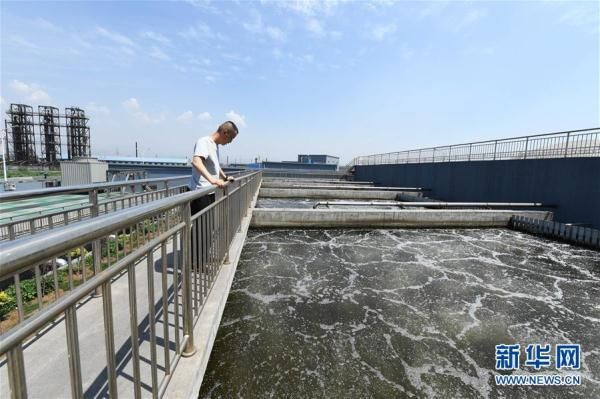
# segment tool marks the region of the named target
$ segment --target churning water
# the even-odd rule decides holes
[[[600,398],[600,258],[599,253],[503,229],[461,230],[403,230],[250,230],[239,265],[199,397],[301,397],[354,398],[361,397],[524,398]],[[495,385],[495,344],[520,343],[522,348],[531,343],[580,343],[582,348],[581,387],[504,387]],[[533,368],[521,367],[520,374],[535,373]],[[563,373],[550,367],[545,373]]]

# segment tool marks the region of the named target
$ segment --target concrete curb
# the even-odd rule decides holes
[[[553,216],[552,212],[542,211],[494,210],[358,210],[312,209],[258,208],[254,210],[251,226],[259,228],[281,228],[285,227],[304,228],[330,228],[349,227],[356,228],[399,227],[432,228],[461,227],[471,228],[492,227],[507,227],[512,216],[515,215],[544,220],[552,220]]]

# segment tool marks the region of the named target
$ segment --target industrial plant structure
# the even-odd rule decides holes
[[[86,116],[84,110],[76,107],[65,108],[65,113],[61,115],[57,107],[39,105],[37,113],[32,106],[23,104],[10,104],[5,121],[6,135],[6,146],[5,150],[7,163],[22,165],[57,165],[61,159],[72,159],[78,157],[89,157],[91,153],[89,120]],[[35,140],[37,132],[40,140]],[[65,133],[61,135],[61,127]]]

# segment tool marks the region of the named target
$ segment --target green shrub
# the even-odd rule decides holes
[[[2,318],[11,311],[16,308],[16,290],[14,285],[10,285],[6,290],[0,292],[0,317]],[[35,279],[28,279],[20,281],[21,293],[21,297],[24,305],[37,298],[37,289]],[[51,275],[42,278],[41,282],[42,296],[55,291],[54,282],[54,277]],[[65,283],[65,275],[59,272],[57,280],[58,280],[59,288]]]
[[[0,318],[2,318],[16,307],[16,300],[15,296],[10,294],[10,293],[6,291],[0,291]]]

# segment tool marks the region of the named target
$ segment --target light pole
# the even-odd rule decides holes
[[[8,183],[7,177],[6,158],[5,160],[6,154],[5,148],[7,141],[7,136],[6,138],[7,131],[5,128],[0,130],[3,132],[0,135],[0,144],[2,148],[2,162],[3,166],[4,184],[4,190],[7,191],[14,191],[17,187],[13,184]]]
[[[6,166],[5,155],[6,157],[5,150],[5,141],[6,129],[2,129],[2,133],[0,136],[0,141],[2,148],[2,156],[3,168],[4,180],[5,186],[7,183],[7,175]]]

